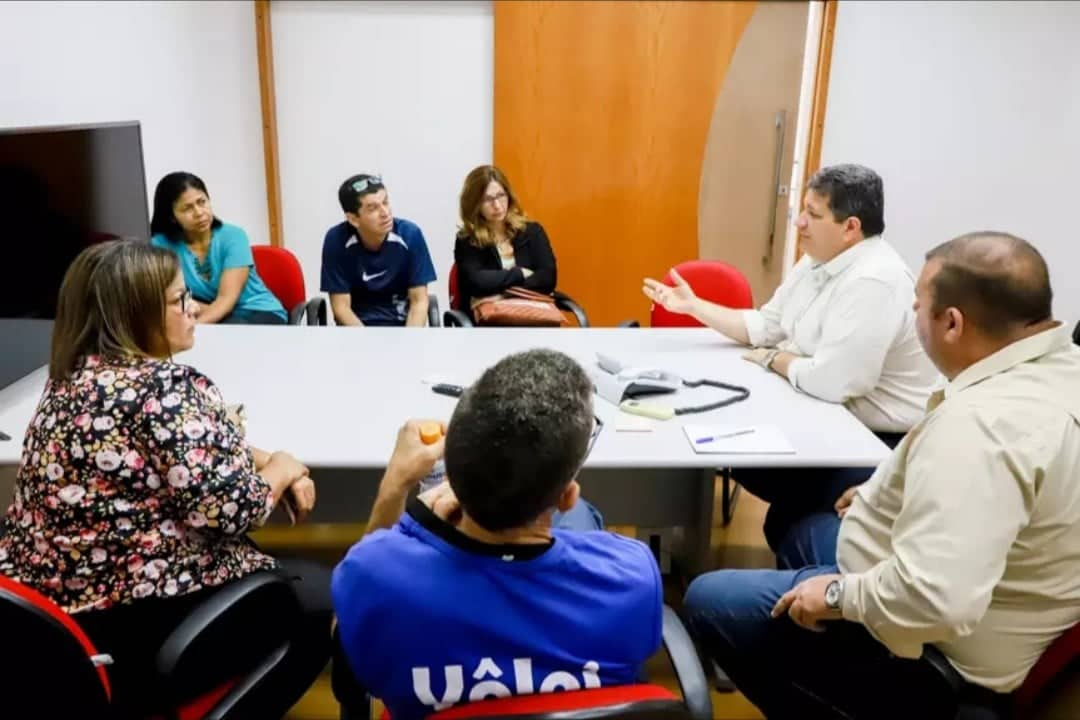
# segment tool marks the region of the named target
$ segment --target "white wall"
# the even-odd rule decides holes
[[[1050,265],[1056,297],[1055,314],[1066,320],[1080,319],[1080,284],[1074,277],[1080,265],[1080,244],[1076,236],[1076,174],[1080,157],[1080,2],[860,2],[844,1],[839,4],[821,163],[858,162],[874,168],[884,177],[886,198],[886,236],[916,270],[926,250],[963,232],[994,228],[1019,234],[1040,249]]]
[[[317,2],[305,1],[272,2],[272,17],[284,242],[303,264],[309,296],[318,289],[324,231],[344,219],[336,193],[343,179],[357,172],[376,172],[385,178],[395,215],[415,221],[425,234],[439,278],[431,289],[446,309],[446,276],[452,261],[453,239],[458,218],[457,203],[462,181],[469,170],[492,159],[493,69],[493,19],[491,2]]]
[[[255,244],[269,242],[266,204],[253,4],[248,0],[230,2],[0,2],[0,127],[10,127],[134,120],[141,122],[148,204],[158,179],[169,171],[184,169],[200,175],[209,186],[218,216],[246,228]]]

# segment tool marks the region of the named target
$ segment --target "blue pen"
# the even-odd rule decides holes
[[[729,433],[701,438],[695,440],[695,444],[702,444],[739,436],[755,432],[753,428],[749,428]]]

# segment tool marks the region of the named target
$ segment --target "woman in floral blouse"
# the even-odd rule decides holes
[[[175,363],[171,355],[193,347],[198,306],[190,297],[175,254],[137,241],[101,243],[84,250],[68,269],[60,290],[52,344],[48,383],[25,437],[13,502],[5,515],[0,543],[0,572],[47,595],[77,620],[99,649],[115,658],[110,671],[116,705],[141,715],[153,701],[152,658],[169,632],[197,605],[222,585],[263,569],[287,574],[307,614],[295,644],[308,651],[307,669],[297,673],[297,699],[329,657],[330,620],[329,573],[316,565],[281,564],[261,552],[245,534],[265,521],[283,496],[304,516],[314,505],[315,491],[306,466],[285,452],[267,453],[249,446],[228,412],[218,389],[196,369]]]

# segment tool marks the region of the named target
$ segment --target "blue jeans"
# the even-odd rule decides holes
[[[873,468],[803,468],[781,469],[760,468],[737,470],[733,477],[744,489],[770,504],[765,520],[763,530],[769,546],[778,556],[778,567],[782,569],[789,567],[799,568],[801,564],[785,565],[780,562],[781,547],[800,521],[809,515],[831,511],[836,501],[848,488],[865,482],[873,473]],[[875,433],[889,448],[894,448],[904,437],[903,433],[881,433]],[[835,546],[831,555],[819,555],[823,562],[835,563]]]
[[[595,507],[583,499],[579,498],[573,507],[567,512],[556,511],[552,518],[552,527],[557,529],[577,531],[587,531],[602,530],[604,527],[602,515]]]
[[[774,570],[722,570],[705,574],[692,581],[683,603],[689,631],[749,700],[771,719],[861,718],[954,720],[958,699],[942,675],[925,662],[894,657],[860,625],[845,621],[828,622],[824,632],[813,632],[795,625],[786,615],[773,619],[770,611],[783,594],[811,576],[838,572],[837,566],[814,555],[824,547],[835,556],[835,533],[839,525],[834,514],[823,513],[800,521],[781,551],[785,565],[801,564],[798,569]],[[830,531],[834,536],[831,542],[823,542]]]

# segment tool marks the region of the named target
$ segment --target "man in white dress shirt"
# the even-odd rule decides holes
[[[674,270],[675,288],[647,278],[643,292],[671,312],[685,313],[734,340],[754,347],[744,357],[786,378],[794,388],[829,402],[842,403],[892,448],[922,416],[927,399],[941,379],[918,342],[912,308],[914,275],[896,251],[880,236],[884,229],[883,182],[876,172],[860,165],[838,165],[821,169],[809,180],[804,209],[797,222],[803,256],[767,303],[757,310],[735,310],[700,299]],[[805,515],[831,506],[846,489],[869,478],[870,469],[821,469],[740,471],[735,477],[745,489],[772,503],[764,526],[770,547],[779,551],[793,523]]]
[[[768,718],[918,718],[954,720],[957,702],[981,708],[980,718],[1009,718],[1011,697],[1048,645],[1080,620],[1080,359],[1067,328],[1052,318],[1049,273],[1043,257],[1027,242],[1005,233],[981,232],[959,237],[930,251],[917,287],[916,314],[920,340],[949,383],[932,396],[927,412],[867,482],[846,492],[834,511],[806,517],[794,531],[839,534],[837,559],[806,555],[787,558],[791,570],[725,570],[704,574],[690,585],[684,604],[691,631],[739,688]]]

